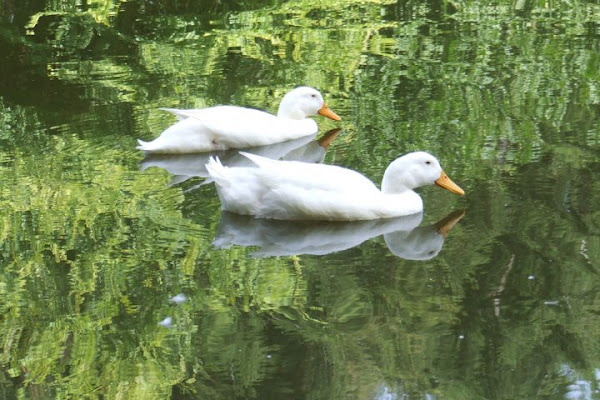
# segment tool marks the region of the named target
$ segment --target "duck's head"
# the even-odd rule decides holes
[[[313,88],[303,86],[305,87],[299,87],[289,92],[283,97],[278,110],[278,117],[294,119],[302,119],[319,114],[334,120],[342,120],[339,116],[327,107],[320,92]]]
[[[405,155],[397,159],[389,165],[384,174],[382,185],[382,192],[387,193],[400,193],[406,190],[411,190],[423,186],[435,184],[452,192],[459,195],[464,195],[464,191],[447,176],[442,169],[438,160],[433,156],[425,152],[414,152]]]

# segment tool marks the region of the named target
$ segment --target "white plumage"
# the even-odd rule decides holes
[[[206,165],[209,174],[216,184],[223,210],[262,218],[320,220],[365,220],[396,217],[417,213],[423,211],[423,202],[419,195],[412,189],[426,185],[436,184],[460,195],[465,193],[445,175],[436,157],[424,152],[414,152],[397,159],[386,168],[381,191],[367,178],[358,172],[337,166],[290,161],[279,161],[245,153],[241,153],[255,163],[257,167],[228,168],[222,165],[218,159],[212,157]]]
[[[317,123],[308,117],[320,114],[335,120],[341,119],[326,106],[320,93],[315,89],[308,87],[299,87],[286,94],[280,104],[277,116],[255,109],[227,105],[200,109],[181,110],[177,109],[162,109],[176,115],[179,121],[161,133],[159,137],[149,142],[138,140],[139,144],[137,148],[148,153],[185,153],[202,152],[262,146],[318,133]]]

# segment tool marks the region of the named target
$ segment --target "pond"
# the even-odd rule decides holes
[[[591,2],[497,1],[486,4],[470,0],[417,2],[380,0],[191,2],[182,0],[3,0],[0,5],[0,389],[3,399],[66,399],[600,399],[600,75],[600,5]],[[318,88],[341,122],[315,117],[320,134],[264,150],[277,157],[339,165],[359,171],[378,184],[390,160],[419,149],[435,154],[448,174],[467,194],[460,197],[434,187],[419,188],[425,212],[396,220],[349,223],[310,223],[260,220],[222,212],[214,184],[204,184],[206,155],[144,158],[136,139],[151,140],[176,121],[160,107],[189,108],[234,104],[275,112],[284,93],[301,84]]]

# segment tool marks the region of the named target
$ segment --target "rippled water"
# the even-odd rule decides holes
[[[323,5],[294,2],[219,3],[176,1],[60,1],[6,1],[0,5],[0,280],[1,393],[4,398],[39,398],[434,399],[597,398],[599,361],[598,280],[600,252],[599,118],[598,7],[591,3],[501,3],[490,7],[476,2],[426,3],[333,1]],[[204,185],[206,155],[144,157],[135,147],[137,139],[151,140],[176,120],[159,107],[190,108],[232,103],[275,112],[283,94],[297,85],[311,85],[322,91],[329,106],[344,119],[338,123],[318,117],[319,135],[254,151],[274,157],[353,167],[379,184],[387,163],[404,153],[423,149],[436,155],[449,175],[468,193],[461,198],[434,187],[421,188],[425,213],[388,221],[316,223],[266,221],[222,213],[213,184]],[[234,151],[218,154],[229,163],[244,162]],[[317,141],[331,134],[329,146]]]

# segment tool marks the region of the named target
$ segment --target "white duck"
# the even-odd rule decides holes
[[[435,184],[461,196],[465,192],[447,177],[436,158],[426,152],[414,152],[403,156],[392,162],[385,171],[380,191],[371,181],[361,174],[352,170],[336,166],[289,161],[273,160],[246,153],[244,155],[257,164],[258,168],[246,167],[232,168],[224,167],[217,158],[211,158],[206,166],[210,176],[216,183],[223,210],[241,214],[275,219],[334,220],[365,220],[396,217],[414,214],[423,211],[423,203],[421,198],[413,189],[421,186]]]
[[[163,109],[176,115],[180,120],[162,132],[158,138],[150,142],[139,141],[137,148],[148,153],[165,153],[169,154],[203,152],[260,146],[298,138],[317,133],[318,129],[316,122],[308,117],[319,114],[334,120],[342,119],[327,107],[320,92],[311,87],[298,87],[285,95],[280,104],[277,116],[259,110],[229,105],[187,110],[171,109]]]

